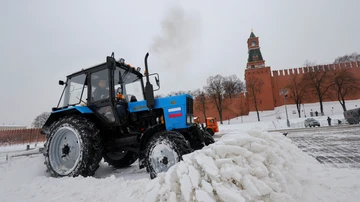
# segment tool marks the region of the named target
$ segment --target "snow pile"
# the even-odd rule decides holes
[[[270,133],[253,130],[246,132],[239,132],[225,135],[217,142],[203,149],[184,156],[184,160],[170,168],[167,173],[161,174],[155,179],[150,182],[146,190],[146,201],[235,201],[239,202],[246,201],[264,201],[268,202],[273,201],[294,201],[302,195],[303,191],[301,183],[302,177],[301,173],[307,175],[307,170],[303,165],[305,164],[317,167],[319,166],[316,161],[302,152],[285,137],[279,133]]]

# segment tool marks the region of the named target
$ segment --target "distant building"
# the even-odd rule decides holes
[[[0,125],[0,131],[11,130],[22,129],[26,129],[26,126],[16,125]]]

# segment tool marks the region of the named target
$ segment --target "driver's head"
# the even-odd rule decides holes
[[[105,79],[100,79],[98,83],[98,86],[102,88],[105,88],[106,87],[106,83]]]

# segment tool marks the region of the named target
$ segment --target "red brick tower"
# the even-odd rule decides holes
[[[256,97],[256,104],[259,111],[268,110],[274,110],[274,102],[272,90],[271,69],[265,66],[265,61],[262,56],[260,49],[259,42],[259,38],[255,36],[252,30],[249,38],[247,42],[248,44],[248,60],[247,65],[245,71],[245,78],[247,90],[247,98],[249,106],[249,111],[256,111],[254,99],[253,93]]]

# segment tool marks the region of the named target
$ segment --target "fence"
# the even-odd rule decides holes
[[[31,143],[38,142],[42,142],[46,140],[44,134],[43,136],[40,132],[41,129],[36,128],[33,128],[29,129],[18,129],[12,130],[0,131],[0,145],[4,145],[21,144]]]

